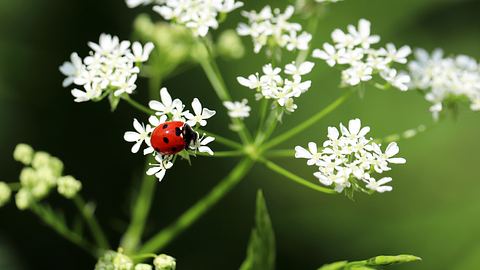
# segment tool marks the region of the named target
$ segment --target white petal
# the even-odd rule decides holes
[[[125,132],[124,136],[124,140],[128,142],[136,142],[140,137],[138,133],[130,131],[126,132]]]
[[[194,98],[194,99],[191,104],[191,105],[193,109],[195,114],[197,115],[201,115],[202,113],[202,106],[199,100],[197,99],[199,98]]]
[[[168,88],[163,87],[160,91],[160,94],[162,102],[165,105],[163,106],[169,107],[172,103],[172,99],[167,89]]]

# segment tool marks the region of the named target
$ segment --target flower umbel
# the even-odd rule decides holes
[[[296,158],[301,158],[308,159],[308,166],[316,165],[319,171],[313,174],[324,186],[333,186],[338,193],[342,192],[346,189],[346,194],[350,196],[354,190],[368,193],[375,192],[381,193],[392,190],[392,186],[385,186],[393,179],[389,177],[384,177],[378,180],[374,179],[374,174],[380,174],[391,169],[389,164],[403,164],[407,161],[403,158],[394,157],[400,152],[397,143],[393,142],[388,145],[385,151],[382,151],[381,145],[376,143],[371,139],[365,137],[371,129],[368,127],[362,127],[359,119],[349,120],[348,127],[340,123],[340,129],[333,127],[328,127],[328,140],[323,143],[323,149],[318,150],[316,144],[312,142],[309,143],[309,151],[300,146],[296,146]]]

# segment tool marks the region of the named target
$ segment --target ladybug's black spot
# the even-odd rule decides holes
[[[177,128],[176,126],[175,131],[176,136],[180,136],[182,133],[181,129],[178,127]]]
[[[177,148],[176,147],[172,147],[171,150],[172,152],[176,152]]]
[[[167,137],[163,137],[163,141],[167,144],[169,143],[169,139]]]
[[[164,124],[162,128],[165,129],[168,127],[168,124]]]

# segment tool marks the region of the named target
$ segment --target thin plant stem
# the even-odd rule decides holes
[[[135,203],[131,210],[131,222],[124,235],[121,242],[121,247],[124,248],[125,252],[130,254],[134,253],[140,243],[147,219],[149,213],[151,208],[152,201],[153,201],[157,183],[153,176],[151,176],[144,174],[142,178],[140,189],[137,195]],[[146,160],[145,165],[145,171],[147,170],[150,163],[154,162],[153,156],[149,156]]]
[[[215,151],[213,156],[207,153],[203,153],[199,152],[195,154],[198,156],[213,157],[213,158],[218,157],[218,158],[229,157],[237,157],[244,156],[246,152],[238,150],[236,151]]]
[[[232,148],[239,149],[243,148],[243,146],[241,144],[229,139],[219,135],[213,133],[208,131],[200,130],[202,129],[197,129],[197,131],[201,134],[203,133],[209,136],[215,137],[215,141],[220,143],[226,146],[228,146]]]
[[[293,128],[278,136],[274,138],[264,145],[263,148],[265,150],[270,149],[275,146],[281,143],[302,132],[316,123],[324,117],[333,111],[347,100],[351,95],[353,91],[349,91],[338,98],[333,102],[322,110],[317,113],[303,122],[297,125]]]
[[[154,115],[155,113],[156,112],[143,105],[132,99],[127,95],[124,95],[123,97],[122,95],[122,99],[126,101],[133,107],[140,111],[149,115]]]
[[[401,140],[414,138],[415,137],[419,134],[424,132],[427,130],[427,126],[423,125],[419,125],[419,126],[415,128],[409,129],[400,133],[390,134],[390,135],[383,137],[385,138],[375,140],[376,143],[384,143],[397,142]]]
[[[298,184],[302,185],[306,187],[323,193],[329,194],[333,194],[337,193],[333,190],[323,187],[322,187],[311,182],[297,175],[266,159],[259,159],[259,161],[263,164],[269,169],[281,175],[286,177],[288,179],[293,181]]]
[[[309,18],[307,26],[307,32],[308,32],[313,35],[316,33],[318,28],[321,16],[321,7],[319,6],[315,8],[313,15]],[[296,59],[296,63],[299,64],[299,63],[303,63],[310,54],[311,52],[311,48],[314,46],[309,46],[307,50],[300,51]]]
[[[32,203],[29,208],[33,213],[47,225],[55,231],[60,235],[76,245],[80,247],[90,254],[95,257],[99,257],[101,254],[101,250],[96,247],[92,244],[87,241],[80,235],[66,227],[64,223],[60,217],[41,205],[36,203]]]
[[[94,215],[93,210],[87,206],[85,202],[81,196],[78,195],[73,198],[73,201],[76,206],[85,220],[88,226],[97,245],[101,248],[106,250],[111,248],[105,234]]]
[[[139,254],[146,253],[156,253],[162,249],[181,233],[188,228],[201,217],[231,190],[237,184],[241,181],[250,170],[254,163],[254,161],[248,158],[243,158],[229,174],[204,197],[180,216],[176,221],[166,228],[155,235],[149,240],[144,245],[138,252]]]
[[[231,97],[218,67],[213,53],[207,40],[202,38],[202,42],[205,48],[208,53],[208,58],[201,61],[199,61],[206,75],[220,100],[224,102],[226,101],[230,101]],[[243,143],[249,143],[252,139],[250,134],[243,121],[237,118],[231,118],[234,125],[239,127],[238,134]]]
[[[264,154],[265,157],[278,158],[288,157],[293,158],[295,155],[295,150],[289,149],[281,149],[277,150],[272,150],[268,151],[265,153]]]

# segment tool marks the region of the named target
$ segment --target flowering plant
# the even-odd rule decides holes
[[[413,137],[425,130],[425,125],[381,138],[369,137],[370,127],[362,125],[362,121],[354,116],[345,125],[336,121],[327,127],[318,126],[319,122],[356,94],[362,94],[364,83],[385,91],[395,88],[403,92],[419,90],[432,105],[430,110],[437,121],[446,106],[466,99],[473,111],[480,111],[480,66],[476,60],[468,56],[445,57],[439,49],[431,55],[421,48],[415,51],[416,60],[409,60],[412,49],[408,46],[397,47],[391,43],[380,46],[381,37],[371,33],[372,23],[366,19],[360,19],[357,25],[348,25],[346,30],[334,29],[331,35],[332,43],[324,42],[321,48],[314,48],[312,43],[316,27],[304,27],[298,15],[304,15],[309,25],[315,26],[320,17],[302,13],[292,5],[282,8],[267,5],[259,11],[240,11],[242,19],[235,31],[226,30],[216,37],[212,34],[230,14],[244,7],[244,2],[232,0],[127,0],[126,5],[131,8],[151,5],[156,17],[166,22],[155,23],[143,14],[134,21],[136,41],[122,40],[115,35],[101,34],[98,43],[89,42],[90,51],[84,59],[74,52],[59,69],[64,76],[63,86],[69,89],[75,103],[98,102],[108,99],[112,112],[123,102],[138,110],[142,117],[132,117],[133,128],[125,127],[125,133],[116,135],[130,144],[132,153],[146,156],[144,175],[133,204],[130,223],[114,246],[95,215],[95,205],[80,196],[85,184],[64,172],[64,166],[61,160],[26,144],[18,144],[13,153],[14,159],[24,165],[17,182],[0,182],[0,207],[5,206],[13,196],[18,209],[31,211],[62,236],[92,254],[98,260],[94,269],[159,270],[176,269],[177,259],[160,252],[223,198],[247,175],[255,164],[260,164],[282,178],[322,194],[337,195],[342,194],[353,200],[356,194],[384,194],[394,190],[392,179],[388,174],[394,165],[407,164],[406,158],[400,157],[399,140]],[[145,240],[145,228],[156,189],[168,181],[176,163],[185,161],[195,166],[195,158],[220,158],[224,157],[239,159],[238,163],[213,189],[167,227]],[[340,68],[341,82],[338,98],[289,130],[279,133],[277,128],[299,109],[300,100],[319,87],[318,81],[310,76],[313,70],[320,65]],[[258,191],[255,221],[242,270],[267,270],[275,268],[275,236],[263,193]],[[223,106],[211,110],[216,102],[202,98],[202,91],[197,91],[192,101],[184,102],[176,91],[163,86],[162,82],[174,75],[181,76],[184,67],[200,66],[211,84],[211,88]],[[216,58],[237,59],[249,51],[260,58],[263,51],[267,59],[260,71],[250,70],[236,76],[236,80],[227,86]],[[390,264],[416,261],[421,258],[409,255],[375,257],[364,261],[344,261],[324,266],[319,269],[376,269]],[[73,229],[59,211],[51,207],[48,198],[54,191],[73,202],[88,228],[89,234]],[[287,167],[276,164],[276,158],[306,159],[307,166],[315,168],[309,176],[302,176]],[[220,113],[230,119],[223,127],[235,134],[235,138],[210,132],[208,122]],[[320,134],[326,133],[326,139],[302,141],[297,137],[310,127]],[[308,3],[317,9],[342,0],[315,0]],[[149,102],[145,105],[136,100],[136,93],[148,92]],[[232,99],[231,84],[243,90],[241,99]],[[148,80],[150,87],[146,92],[137,82],[143,77]],[[295,142],[286,150],[277,147],[294,138]],[[253,47],[245,47],[241,39],[252,39]]]

